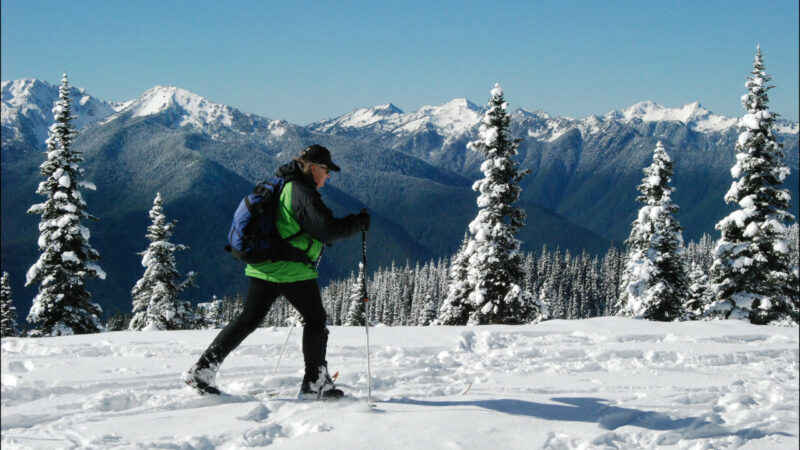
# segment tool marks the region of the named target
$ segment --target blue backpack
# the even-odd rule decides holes
[[[286,239],[281,238],[275,226],[275,215],[280,199],[280,195],[285,184],[284,178],[277,177],[260,183],[241,201],[234,214],[225,249],[238,259],[249,264],[254,264],[269,261],[287,260],[310,263],[310,259],[305,253],[291,245],[287,242],[304,232],[302,230]]]

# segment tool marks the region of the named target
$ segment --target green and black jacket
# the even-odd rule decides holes
[[[288,243],[302,251],[308,256],[309,262],[283,261],[269,261],[262,263],[247,265],[245,272],[246,276],[257,278],[276,283],[287,283],[312,279],[316,279],[318,275],[313,263],[321,256],[323,245],[345,239],[360,231],[360,223],[356,215],[352,214],[343,218],[335,218],[331,210],[323,203],[320,195],[311,179],[302,173],[299,163],[293,161],[277,169],[276,175],[285,179],[286,183],[281,193],[278,208],[276,212],[276,228],[282,238],[292,237]]]

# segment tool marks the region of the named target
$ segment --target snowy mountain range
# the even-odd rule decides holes
[[[367,207],[373,215],[371,266],[377,268],[395,261],[425,261],[454,253],[476,209],[472,181],[478,178],[481,157],[465,147],[475,137],[484,109],[463,98],[407,113],[391,104],[357,109],[340,117],[302,126],[249,114],[176,87],[156,86],[132,101],[114,103],[95,98],[82,89],[72,89],[73,109],[79,131],[75,144],[85,157],[86,178],[97,185],[97,191],[85,193],[90,211],[102,219],[92,226],[93,244],[102,254],[108,278],[98,290],[103,307],[127,297],[138,275],[139,253],[146,245],[147,212],[157,191],[164,197],[167,217],[179,219],[174,239],[191,247],[179,261],[179,271],[200,271],[198,300],[237,292],[241,266],[211,243],[223,241],[229,226],[229,213],[247,191],[311,142],[329,146],[342,169],[324,190],[325,201],[340,215]],[[718,116],[695,103],[672,109],[645,101],[620,111],[579,119],[552,116],[543,111],[519,109],[512,112],[512,135],[522,140],[518,158],[521,168],[533,170],[523,181],[521,203],[528,213],[528,225],[519,233],[525,250],[539,250],[543,244],[579,252],[582,248],[598,254],[627,236],[637,208],[635,189],[659,139],[676,164],[675,194],[686,239],[698,239],[703,232],[714,233],[713,226],[727,211],[722,197],[730,185],[738,119]],[[38,172],[58,87],[28,79],[2,82],[2,259],[16,292],[23,291],[19,277],[36,258],[37,218],[24,213],[39,198],[34,193],[41,178]],[[353,256],[360,254],[357,241],[351,240],[327,250],[321,271],[331,278],[347,276],[354,267]],[[779,132],[792,173],[785,184],[798,199],[798,123],[779,121]]]
[[[703,108],[698,101],[678,108],[668,108],[650,101],[643,101],[620,111],[613,111],[601,116],[592,116],[578,120],[567,117],[553,117],[544,111],[519,109],[513,113],[513,120],[520,126],[528,128],[528,136],[538,140],[554,141],[570,128],[577,128],[587,135],[601,132],[600,124],[616,121],[623,123],[650,122],[680,122],[699,132],[724,132],[737,128],[739,119],[717,115]],[[314,123],[309,126],[313,131],[332,132],[359,129],[403,135],[413,134],[430,127],[453,139],[474,130],[486,110],[465,99],[457,99],[438,106],[426,106],[413,113],[405,113],[392,103],[369,108],[360,108],[340,117]],[[798,123],[779,119],[778,132],[786,134],[798,134]]]
[[[123,117],[133,118],[150,116],[169,111],[174,121],[171,126],[179,128],[185,126],[205,131],[223,129],[245,133],[266,131],[280,137],[291,124],[241,112],[232,107],[213,102],[199,95],[174,86],[155,86],[137,98],[126,102],[108,102],[89,95],[83,88],[72,88],[73,110],[76,117],[75,124],[79,130],[91,124],[104,123]],[[475,131],[485,109],[465,99],[455,99],[439,106],[425,106],[414,112],[406,113],[391,103],[368,108],[360,108],[338,117],[309,124],[306,128],[314,132],[339,134],[354,130],[408,136],[432,129],[447,139],[452,140]],[[676,108],[670,108],[645,100],[622,110],[580,119],[565,117],[553,117],[545,111],[537,110],[517,109],[512,115],[515,125],[527,129],[527,137],[542,141],[554,142],[569,129],[577,129],[588,135],[603,132],[603,124],[614,122],[629,124],[656,122],[669,122],[682,123],[694,131],[723,133],[737,128],[739,119],[717,115],[695,102]],[[48,126],[53,122],[51,110],[58,95],[58,87],[36,79],[2,81],[2,109],[3,143],[16,140],[25,132],[32,131],[37,141],[46,139]],[[777,131],[782,134],[798,135],[798,123],[781,119],[777,121]]]
[[[53,116],[52,109],[58,97],[58,87],[36,79],[23,79],[2,82],[2,144],[5,145],[10,142],[24,140],[44,143],[47,137],[48,129],[53,122]],[[72,87],[71,93],[73,113],[76,117],[74,124],[79,130],[90,124],[101,121],[115,113],[122,105],[104,101],[91,96],[84,89]]]

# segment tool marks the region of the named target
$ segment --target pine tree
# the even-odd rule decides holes
[[[425,305],[423,309],[420,314],[419,319],[417,324],[421,326],[428,326],[434,323],[437,313],[436,303],[433,298],[429,295],[425,300]]]
[[[26,287],[39,283],[39,291],[34,300],[27,318],[28,322],[39,328],[30,333],[35,336],[95,333],[101,330],[99,318],[102,312],[101,307],[91,301],[91,295],[86,288],[85,282],[94,278],[105,279],[105,273],[95,262],[100,258],[98,252],[89,245],[90,231],[80,223],[83,219],[98,220],[87,212],[87,206],[78,187],[94,190],[95,186],[91,183],[83,180],[83,170],[80,165],[84,157],[72,147],[76,133],[71,112],[71,103],[68,80],[65,72],[59,91],[59,98],[53,109],[55,123],[51,126],[46,144],[47,160],[39,167],[45,180],[38,185],[37,194],[45,196],[47,201],[32,206],[27,213],[41,215],[38,245],[41,254],[38,260],[27,272]]]
[[[567,319],[567,307],[565,293],[567,281],[565,274],[565,270],[568,264],[569,256],[568,250],[566,260],[558,247],[552,257],[549,274],[540,293],[542,299],[548,299],[547,304],[551,319]]]
[[[467,248],[470,243],[470,239],[469,234],[465,234],[460,249],[453,259],[449,274],[447,295],[441,305],[438,318],[434,323],[444,325],[466,325],[472,310],[468,297],[473,288],[467,276],[468,264]]]
[[[621,252],[613,245],[607,252],[603,260],[601,269],[602,275],[602,295],[604,304],[603,315],[616,315],[617,311],[617,303],[620,296],[619,286],[620,288],[621,264]]]
[[[484,177],[474,183],[473,190],[479,192],[477,217],[469,224],[470,240],[464,255],[467,259],[467,283],[470,290],[468,298],[470,307],[468,324],[518,324],[540,319],[545,315],[545,306],[539,302],[537,297],[522,288],[524,281],[523,261],[519,251],[520,243],[514,236],[523,225],[526,217],[524,210],[514,204],[518,201],[521,190],[519,182],[529,171],[518,171],[516,162],[511,158],[517,154],[519,142],[509,137],[510,117],[502,88],[497,83],[492,90],[488,108],[480,128],[479,139],[467,145],[471,150],[482,153],[485,159],[481,166]]]
[[[244,300],[241,294],[237,294],[236,296],[232,297],[224,297],[222,300],[222,323],[225,324],[230,322],[239,316],[243,310],[243,306]]]
[[[198,325],[202,328],[221,328],[225,323],[223,313],[223,301],[219,299],[214,295],[211,301],[204,303],[197,304],[196,313],[198,316]],[[274,308],[277,305],[273,305]]]
[[[369,299],[365,289],[366,285],[364,281],[365,274],[363,263],[359,263],[359,275],[351,285],[349,300],[349,308],[346,319],[344,323],[345,326],[363,326],[366,324],[365,317],[365,300]]]
[[[687,297],[684,308],[688,319],[693,320],[700,318],[712,300],[712,293],[709,287],[709,277],[702,269],[701,263],[692,263],[689,278],[690,283]]]
[[[188,287],[194,286],[195,272],[187,273],[187,278],[182,284],[176,281],[181,277],[176,268],[174,252],[188,248],[181,244],[170,243],[176,221],[168,222],[163,212],[161,193],[157,193],[152,208],[149,213],[152,223],[148,228],[147,238],[150,242],[148,249],[138,254],[143,255],[142,264],[145,269],[143,277],[138,281],[132,291],[133,307],[134,316],[130,323],[130,330],[171,330],[193,328],[194,315],[188,302],[178,302],[178,295]]]
[[[8,273],[3,272],[2,277],[0,280],[0,337],[12,337],[18,335],[17,326],[17,313],[16,309],[13,305],[12,294],[8,278]]]
[[[795,274],[794,276],[797,277],[797,272],[800,265],[800,228],[796,222],[789,228],[787,240],[790,248],[790,266]]]
[[[114,315],[110,317],[106,324],[107,331],[123,331],[128,329],[128,325],[133,317],[132,314],[121,311],[117,311]]]
[[[787,210],[790,203],[789,190],[779,188],[790,171],[783,160],[782,145],[775,140],[774,122],[777,115],[770,112],[768,106],[771,77],[766,73],[760,45],[754,61],[754,68],[745,85],[749,92],[741,98],[742,103],[747,112],[739,122],[742,131],[738,139],[736,161],[730,172],[735,180],[725,196],[726,203],[737,205],[738,209],[720,221],[715,227],[722,233],[715,252],[712,275],[716,301],[707,310],[710,317],[748,320],[753,323],[762,324],[773,322],[798,322],[798,288],[790,267],[790,251],[786,237],[788,226],[795,219]]]
[[[605,301],[602,291],[601,283],[602,283],[599,269],[600,265],[598,257],[596,256],[588,262],[588,254],[587,256],[587,261],[589,265],[589,268],[587,276],[587,296],[588,300],[586,304],[587,308],[584,317],[597,317],[603,315],[606,308]]]
[[[683,318],[683,304],[687,294],[688,282],[683,255],[683,244],[680,225],[675,217],[679,208],[672,202],[671,195],[674,189],[669,186],[673,172],[673,164],[660,141],[654,152],[652,165],[644,169],[645,177],[637,189],[643,194],[636,199],[644,204],[633,224],[630,236],[626,242],[630,250],[630,256],[622,282],[619,314],[651,320],[668,321]]]
[[[542,289],[552,270],[553,261],[550,253],[544,244],[542,252],[537,262],[537,272],[535,278],[536,282],[534,287],[537,293]],[[543,297],[540,301],[544,301]]]
[[[523,286],[527,291],[532,292],[536,292],[536,283],[537,269],[536,265],[537,261],[534,254],[531,252],[526,254],[523,264],[523,270],[524,274],[523,281]]]

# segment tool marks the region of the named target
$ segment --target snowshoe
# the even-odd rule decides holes
[[[332,378],[328,373],[326,366],[319,366],[318,373],[315,377],[306,377],[301,385],[297,398],[301,400],[338,400],[344,396],[344,392],[336,387]]]
[[[200,368],[196,363],[188,371],[183,373],[181,377],[182,381],[202,395],[220,395],[221,392],[216,385],[215,379],[216,375],[216,370],[209,368]]]

